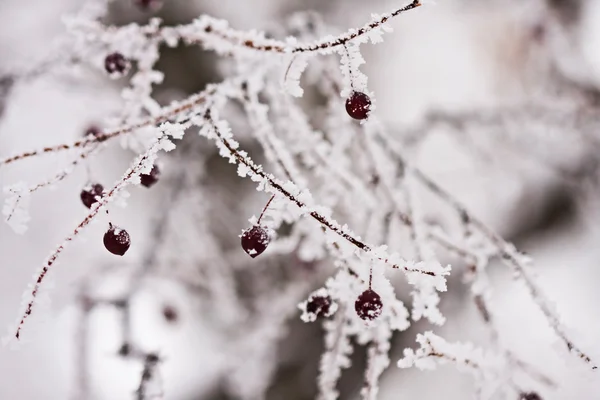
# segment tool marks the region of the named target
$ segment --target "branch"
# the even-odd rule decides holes
[[[278,40],[264,38],[263,35],[258,35],[254,32],[247,32],[230,29],[226,21],[218,20],[208,16],[202,16],[191,24],[179,27],[163,29],[162,36],[165,41],[172,43],[177,39],[183,38],[188,44],[201,43],[205,48],[218,51],[220,53],[228,53],[237,48],[260,52],[289,54],[294,53],[305,53],[330,54],[338,47],[343,46],[356,39],[365,42],[369,33],[381,28],[391,19],[405,12],[416,8],[422,5],[419,0],[414,0],[412,3],[376,18],[357,29],[352,29],[336,37],[326,37],[311,43],[290,44],[297,40],[293,39],[287,42]]]
[[[156,154],[163,145],[163,141],[166,135],[162,134],[150,147],[146,152],[139,157],[121,179],[117,182],[113,188],[109,191],[93,206],[91,211],[77,226],[74,230],[49,256],[38,274],[26,304],[25,310],[18,323],[15,334],[16,339],[19,339],[21,330],[24,325],[26,320],[32,313],[36,299],[42,283],[47,274],[67,245],[68,243],[72,242],[81,231],[94,220],[97,215],[110,203],[119,192],[132,182],[135,177],[139,176],[140,172],[149,162],[153,162]]]
[[[367,253],[373,252],[373,247],[357,238],[335,220],[327,217],[317,211],[309,210],[309,207],[295,195],[285,188],[286,184],[282,183],[273,176],[264,172],[261,166],[256,165],[252,160],[247,157],[245,153],[237,150],[237,143],[234,144],[227,139],[216,125],[209,112],[207,112],[204,117],[205,122],[210,125],[214,133],[214,139],[223,146],[233,159],[248,168],[252,175],[269,184],[275,190],[282,194],[298,207],[324,226],[340,236],[359,249]],[[442,277],[448,274],[448,271],[437,272],[403,266],[392,264],[392,268],[400,268],[407,272],[415,272],[434,277]],[[388,258],[382,258],[376,257],[380,260],[389,263]]]
[[[72,143],[63,144],[45,147],[41,149],[29,151],[11,156],[0,160],[0,167],[17,161],[47,153],[54,153],[77,148],[84,148],[90,145],[106,141],[113,138],[131,133],[140,129],[151,126],[156,126],[174,119],[185,112],[191,112],[195,107],[205,103],[210,96],[214,95],[217,91],[226,81],[219,84],[210,86],[203,91],[193,95],[181,102],[173,102],[170,106],[166,107],[160,115],[143,119],[136,123],[126,125],[107,132],[100,133]]]
[[[523,255],[519,254],[513,245],[509,243],[478,219],[468,212],[466,208],[448,192],[432,180],[417,168],[412,166],[406,170],[412,174],[421,184],[455,210],[462,220],[475,228],[491,242],[497,249],[503,263],[512,268],[523,280],[532,298],[540,309],[557,336],[561,339],[568,349],[574,353],[593,369],[597,369],[597,364],[570,339],[561,323],[556,311],[552,309],[547,299],[533,278],[533,273],[529,270],[529,266],[522,260]],[[387,150],[400,162],[406,166],[405,159],[392,140],[380,131],[379,136]]]

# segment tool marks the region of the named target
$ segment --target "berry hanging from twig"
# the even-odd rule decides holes
[[[355,308],[356,312],[361,319],[366,320],[373,320],[377,318],[381,315],[382,309],[382,304],[381,297],[374,291],[370,289],[367,289],[358,297],[355,303]]]
[[[130,236],[126,230],[122,229],[111,224],[110,225],[109,229],[105,234],[103,240],[105,246],[107,250],[113,254],[117,255],[122,256],[127,252],[131,244]]]
[[[106,71],[111,75],[117,76],[124,74],[128,70],[130,65],[128,61],[123,54],[116,52],[110,54],[106,56],[104,64]]]
[[[159,167],[155,164],[152,169],[148,174],[142,174],[140,175],[140,179],[141,185],[145,186],[145,187],[149,188],[158,182],[160,175],[160,171]]]
[[[259,225],[256,225],[251,228],[246,230],[242,233],[241,239],[241,243],[242,247],[247,254],[254,258],[263,253],[266,249],[270,241],[270,236],[267,230]]]
[[[102,198],[104,188],[101,184],[96,183],[87,186],[81,191],[80,196],[82,202],[87,208],[91,208],[92,205],[98,201],[98,198]]]
[[[362,92],[353,91],[346,101],[345,107],[348,114],[353,118],[358,120],[362,120],[367,118],[369,114],[371,106],[371,102],[370,97],[366,94]]]

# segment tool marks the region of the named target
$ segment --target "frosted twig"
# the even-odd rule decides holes
[[[0,167],[17,161],[47,153],[54,153],[66,150],[85,147],[97,143],[106,141],[113,138],[132,133],[142,128],[159,125],[175,118],[186,112],[192,112],[195,107],[203,104],[211,96],[216,93],[219,87],[229,81],[225,81],[219,84],[209,86],[203,91],[189,97],[185,100],[180,102],[174,102],[169,106],[164,108],[160,115],[141,119],[139,122],[130,124],[105,132],[101,132],[96,135],[90,135],[84,139],[69,143],[45,147],[41,149],[29,151],[5,158],[0,160]]]
[[[328,54],[336,51],[338,47],[354,41],[363,42],[368,41],[368,34],[383,27],[389,20],[405,12],[416,8],[422,5],[419,0],[414,0],[410,4],[376,18],[358,29],[352,29],[336,37],[326,37],[311,43],[304,43],[296,44],[294,40],[289,43],[277,40],[265,38],[261,35],[235,30],[229,27],[226,21],[219,20],[206,16],[200,17],[190,25],[163,29],[163,36],[172,43],[178,38],[182,38],[189,43],[199,43],[208,49],[216,50],[221,53],[230,53],[237,49],[244,49],[261,52],[290,54],[295,53],[305,53]]]
[[[359,249],[367,253],[373,251],[373,247],[359,239],[349,232],[335,220],[327,217],[316,211],[309,210],[306,204],[284,187],[288,185],[282,183],[274,177],[264,172],[261,167],[254,163],[246,154],[236,150],[237,145],[233,145],[229,140],[222,135],[219,129],[208,112],[205,117],[206,123],[211,125],[216,140],[221,143],[233,159],[248,168],[252,175],[256,176],[268,183],[272,188],[283,195],[302,210],[324,226],[337,234]],[[402,269],[406,272],[413,272],[435,277],[445,275],[449,272],[437,272],[403,266],[392,264],[392,268],[398,268]],[[388,259],[380,259],[387,263]]]
[[[384,143],[384,147],[400,162],[406,166],[407,170],[423,185],[457,212],[468,224],[473,226],[491,242],[497,249],[503,263],[509,266],[520,276],[528,290],[531,297],[540,309],[556,335],[562,340],[566,347],[593,369],[597,369],[596,363],[570,339],[561,323],[560,318],[550,306],[549,301],[542,292],[535,281],[527,263],[522,261],[523,255],[519,254],[513,245],[507,242],[481,221],[473,216],[464,206],[449,193],[418,169],[412,166],[407,166],[402,154],[397,148],[396,144],[380,131],[379,137]]]
[[[164,144],[165,135],[161,135],[147,151],[138,158],[124,175],[99,201],[94,204],[90,213],[81,221],[70,235],[49,255],[40,271],[37,275],[37,279],[29,296],[29,300],[26,300],[26,307],[17,325],[15,336],[19,340],[21,330],[26,320],[32,313],[37,295],[43,281],[50,269],[55,263],[60,255],[64,250],[68,243],[72,242],[81,231],[94,220],[97,215],[113,200],[115,196],[129,184],[130,184],[135,177],[139,176],[141,170],[146,167],[148,161],[152,162],[157,152]]]

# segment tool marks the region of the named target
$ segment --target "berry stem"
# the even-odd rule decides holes
[[[261,220],[263,216],[268,208],[270,204],[275,197],[275,194],[273,194],[264,207],[257,221],[257,225],[260,225]]]
[[[350,86],[353,92],[355,91],[353,75],[352,72],[353,72],[350,66],[350,62],[349,62],[347,68],[348,66],[348,75],[350,83]],[[343,45],[343,46],[349,61],[351,58],[350,53],[346,44]]]

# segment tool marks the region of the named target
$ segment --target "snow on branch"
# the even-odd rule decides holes
[[[28,296],[23,298],[23,310],[15,328],[14,335],[16,339],[20,338],[21,331],[27,319],[33,311],[36,302],[36,298],[44,279],[61,254],[65,249],[69,243],[73,241],[81,232],[85,227],[89,225],[112,200],[129,184],[138,183],[140,174],[150,170],[156,158],[158,151],[162,149],[167,151],[173,148],[173,144],[162,132],[161,135],[149,149],[137,159],[119,181],[94,205],[91,211],[77,226],[69,236],[54,250],[50,254],[37,274],[37,278]]]
[[[570,352],[587,364],[592,369],[597,369],[597,365],[586,352],[581,349],[570,337],[562,323],[560,318],[554,307],[544,294],[534,279],[534,273],[530,270],[531,262],[530,258],[518,252],[514,246],[497,234],[479,219],[475,217],[457,200],[448,192],[415,167],[406,165],[405,159],[398,147],[390,138],[380,131],[380,139],[387,150],[400,162],[407,167],[407,172],[413,175],[416,180],[452,208],[466,223],[474,228],[487,239],[496,250],[502,262],[514,270],[523,281],[528,290],[530,295],[545,317],[550,326]]]
[[[497,355],[487,354],[481,349],[475,347],[471,344],[467,343],[448,343],[442,338],[434,334],[430,330],[422,334],[418,334],[416,340],[420,347],[417,351],[410,349],[405,349],[403,358],[398,361],[397,365],[401,368],[409,368],[413,366],[422,370],[433,370],[439,365],[451,363],[457,366],[459,370],[473,374],[477,379],[484,380],[490,380],[497,379],[498,375],[498,371],[502,371],[502,361]]]
[[[244,166],[251,178],[259,184],[259,188],[269,187],[272,193],[279,192],[299,208],[300,215],[308,215],[330,230],[343,238],[360,250],[372,255],[374,259],[383,261],[395,268],[399,268],[405,271],[409,280],[415,282],[420,274],[431,277],[437,290],[445,290],[445,276],[449,274],[449,267],[443,267],[437,263],[412,263],[402,259],[396,254],[387,254],[384,248],[374,248],[357,237],[348,229],[326,215],[330,212],[312,204],[312,197],[308,191],[301,191],[291,182],[283,183],[273,176],[263,171],[262,167],[254,163],[248,156],[246,152],[237,150],[239,144],[232,139],[230,129],[224,121],[215,122],[211,113],[206,113],[205,118],[206,124],[202,125],[201,134],[216,141],[222,156],[230,158],[230,162],[236,162]]]
[[[380,41],[380,36],[385,30],[386,23],[393,18],[405,12],[416,8],[422,5],[419,0],[415,0],[409,4],[386,14],[374,16],[372,20],[360,28],[350,30],[336,37],[328,36],[311,43],[297,43],[296,38],[291,38],[287,42],[265,38],[264,34],[256,32],[244,32],[235,30],[229,27],[227,22],[203,15],[191,24],[173,28],[164,28],[162,37],[173,46],[180,37],[189,44],[199,43],[205,48],[216,51],[221,54],[235,53],[236,51],[245,49],[251,51],[266,53],[304,53],[327,54],[337,51],[339,47],[351,42],[365,43],[370,40],[376,43]]]

